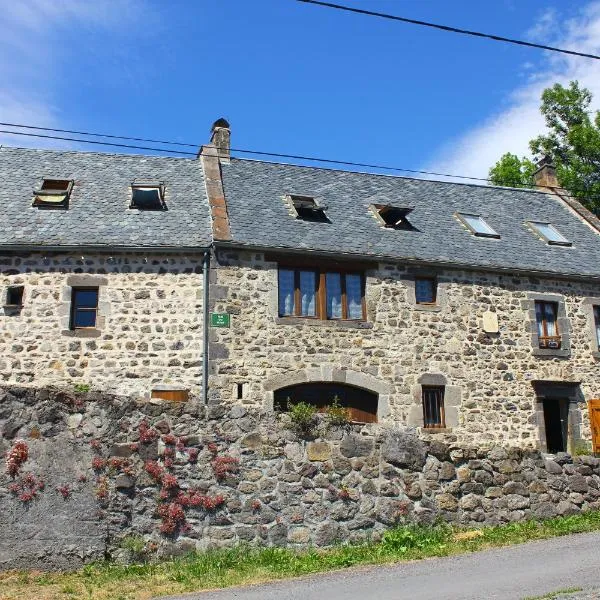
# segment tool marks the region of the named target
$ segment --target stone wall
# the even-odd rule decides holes
[[[479,272],[440,270],[421,271],[401,265],[380,264],[367,271],[366,292],[368,323],[357,325],[336,322],[277,318],[277,264],[254,252],[220,251],[214,280],[212,308],[232,314],[231,329],[211,330],[211,341],[219,360],[211,361],[210,394],[227,402],[238,402],[237,391],[241,388],[243,405],[270,409],[275,389],[306,381],[341,381],[379,393],[379,419],[380,423],[422,426],[421,386],[433,380],[446,386],[446,421],[449,429],[437,434],[446,442],[476,445],[482,442],[509,443],[519,447],[545,448],[543,412],[532,382],[547,381],[573,383],[569,412],[569,441],[572,446],[582,440],[589,444],[590,434],[586,399],[600,397],[600,383],[597,377],[599,354],[593,331],[592,303],[600,303],[600,284]],[[555,352],[536,348],[534,298],[559,300],[559,314],[564,348]],[[439,307],[423,307],[414,303],[414,276],[418,274],[437,275],[439,286]],[[497,315],[499,333],[486,333],[483,328],[484,315]]]
[[[138,540],[149,557],[241,543],[299,547],[378,539],[387,528],[404,523],[430,523],[440,519],[470,527],[600,509],[600,459],[562,454],[549,460],[537,451],[499,447],[463,448],[419,439],[411,429],[381,425],[335,425],[320,417],[305,435],[296,434],[288,416],[249,410],[243,406],[183,404],[155,401],[142,402],[100,393],[76,394],[58,390],[11,387],[0,389],[0,450],[14,464],[13,450],[26,443],[29,455],[10,478],[5,460],[0,469],[0,568],[63,568],[105,557],[127,558],[126,541]]]
[[[1,255],[0,263],[0,381],[39,386],[54,385],[72,387],[77,384],[86,384],[92,388],[121,394],[147,396],[158,383],[188,388],[195,395],[200,394],[202,373],[202,255],[114,254],[80,254]],[[71,286],[99,286],[99,302],[96,330],[69,331]],[[4,308],[7,286],[24,286],[23,309]]]

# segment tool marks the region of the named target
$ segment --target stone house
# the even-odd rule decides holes
[[[308,401],[322,407],[336,401],[349,408],[354,421],[416,427],[423,437],[474,445],[498,443],[556,451],[571,449],[592,437],[586,401],[600,396],[598,381],[600,301],[600,225],[594,216],[558,189],[551,164],[542,164],[536,177],[546,188],[534,191],[440,182],[230,158],[229,125],[222,119],[213,125],[213,138],[196,159],[0,148],[0,170],[4,180],[0,231],[0,377],[6,384],[86,386],[136,397],[203,400],[213,405],[238,403],[267,410],[284,410],[289,402]]]
[[[216,123],[211,144],[203,149],[205,172],[211,174],[209,202],[225,197],[227,209],[214,236],[215,259],[211,279],[211,309],[231,314],[231,327],[210,330],[210,401],[239,402],[269,409],[285,409],[287,403],[304,400],[323,407],[337,400],[350,408],[354,420],[415,426],[422,436],[467,444],[508,444],[556,452],[589,442],[591,434],[586,400],[600,397],[598,374],[600,334],[600,243],[598,219],[558,188],[553,166],[544,161],[536,175],[540,189],[527,190],[425,180],[230,158],[228,124]]]
[[[125,395],[175,397],[200,394],[202,386],[204,287],[204,271],[211,240],[210,214],[199,161],[189,159],[9,148],[0,148],[2,218],[0,224],[0,380],[8,384],[73,386],[82,385]]]

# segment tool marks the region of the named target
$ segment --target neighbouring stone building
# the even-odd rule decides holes
[[[353,421],[416,428],[420,435],[466,445],[505,444],[557,452],[590,443],[591,432],[586,401],[599,396],[600,242],[598,220],[558,188],[551,164],[542,164],[536,178],[546,188],[534,191],[431,181],[231,158],[229,124],[221,119],[213,125],[213,138],[196,159],[1,148],[3,218],[0,222],[0,377],[7,384],[88,388],[135,397],[244,406],[273,411],[302,400],[324,407],[336,401],[349,408]],[[209,310],[216,321],[208,328]]]
[[[76,385],[134,396],[188,394],[199,396],[202,385],[203,335],[203,267],[205,254],[211,243],[210,215],[199,161],[175,158],[8,148],[0,148],[0,172],[2,177],[0,235],[0,381],[39,387],[58,385],[72,389]]]

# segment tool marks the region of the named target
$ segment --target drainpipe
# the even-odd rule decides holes
[[[203,260],[203,359],[202,382],[202,391],[204,404],[208,404],[208,380],[209,358],[209,283],[210,261],[210,249],[204,253]]]

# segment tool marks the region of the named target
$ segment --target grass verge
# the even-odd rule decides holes
[[[541,521],[529,521],[484,528],[476,531],[464,531],[445,524],[426,527],[401,527],[387,531],[381,542],[356,545],[343,545],[328,549],[297,551],[280,548],[255,548],[243,546],[227,550],[217,550],[152,564],[119,565],[111,563],[96,563],[71,573],[10,572],[0,573],[0,599],[5,600],[72,600],[76,599],[113,600],[143,600],[164,595],[243,584],[255,583],[363,565],[370,565],[451,555],[575,533],[600,530],[600,510]]]

